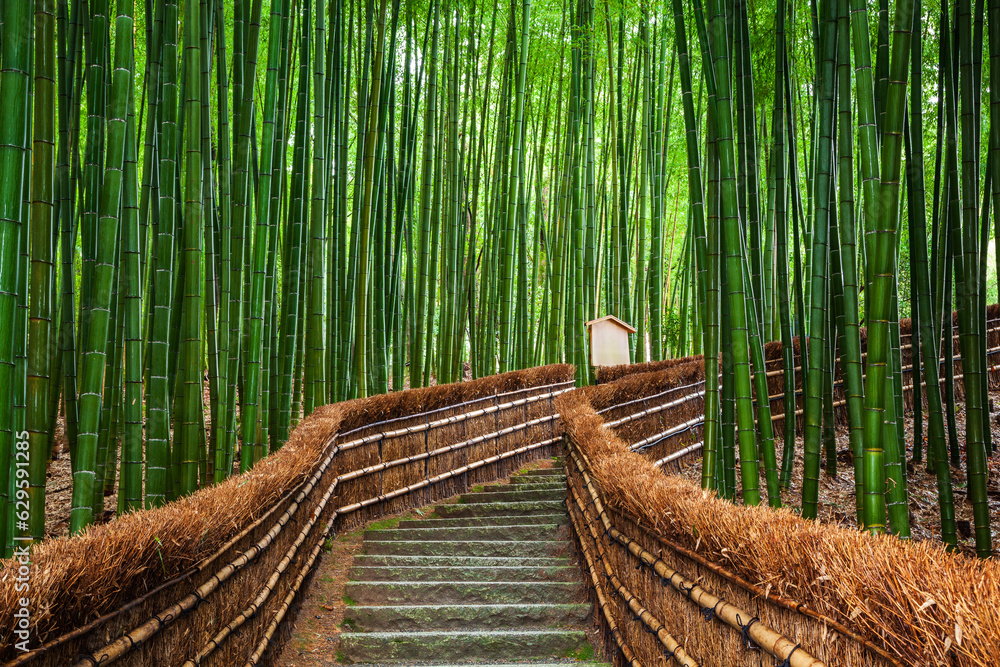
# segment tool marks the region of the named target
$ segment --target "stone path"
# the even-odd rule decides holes
[[[571,549],[565,500],[565,479],[559,462],[557,468],[533,470],[513,477],[510,484],[489,486],[461,497],[457,503],[436,506],[434,519],[401,521],[397,528],[365,531],[363,552],[355,558],[345,590],[346,609],[339,658],[341,662],[437,664],[502,662],[504,667],[581,664],[596,655],[586,633],[591,613],[580,569],[567,557]]]

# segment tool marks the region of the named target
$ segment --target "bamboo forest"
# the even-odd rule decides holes
[[[119,516],[163,506],[250,470],[283,447],[298,424],[325,405],[555,364],[573,364],[577,388],[597,384],[588,323],[609,315],[631,326],[627,361],[655,368],[674,359],[697,358],[704,383],[695,483],[733,504],[787,507],[807,520],[821,516],[831,478],[844,481],[841,524],[911,540],[915,505],[921,508],[922,539],[988,559],[997,529],[996,394],[990,394],[1000,252],[1000,117],[1000,0],[509,0],[0,0],[0,538],[8,556],[19,543],[84,533]],[[771,414],[775,397],[791,419]]]

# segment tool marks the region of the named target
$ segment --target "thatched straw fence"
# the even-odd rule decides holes
[[[592,405],[618,437],[660,464],[675,470],[681,464],[700,457],[704,419],[704,357],[696,356],[643,364],[599,368],[597,374],[600,384],[585,390]],[[782,438],[785,415],[781,344],[773,341],[765,346],[766,372],[768,380],[769,400],[776,437]],[[990,389],[1000,389],[1000,304],[988,307],[987,352],[987,378]],[[910,338],[911,322],[905,319],[900,322],[904,409],[910,411],[913,406],[913,380]],[[847,424],[846,399],[838,362],[834,379],[834,406],[837,422]],[[797,430],[802,428],[804,398],[802,392],[798,338],[793,341],[795,363]],[[956,399],[964,397],[957,320],[955,313],[953,340]],[[862,362],[866,355],[866,331],[862,329]],[[941,361],[942,380],[945,361]],[[922,390],[927,389],[921,377]]]
[[[788,510],[738,506],[716,498],[679,477],[667,475],[608,428],[592,402],[593,389],[570,392],[555,400],[566,430],[569,504],[577,538],[591,574],[592,596],[599,605],[607,644],[625,665],[655,665],[671,654],[679,664],[708,666],[929,665],[978,666],[997,665],[1000,652],[1000,563],[949,554],[931,542],[909,543],[888,536],[870,537],[853,530],[804,520]]]
[[[562,428],[552,404],[556,396],[572,388],[573,366],[555,365],[499,375],[470,382],[401,392],[325,406],[303,420],[286,445],[247,473],[156,510],[136,512],[75,537],[44,542],[33,549],[29,592],[16,590],[18,562],[0,560],[0,659],[10,665],[269,665],[288,636],[300,593],[328,536],[375,518],[457,494],[476,484],[506,476],[529,460],[550,455],[560,443]],[[29,598],[31,652],[15,650],[18,601],[23,595]]]

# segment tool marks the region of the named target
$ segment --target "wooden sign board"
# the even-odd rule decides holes
[[[630,364],[628,335],[636,332],[635,328],[616,317],[609,315],[585,323],[590,331],[591,366],[607,366]]]

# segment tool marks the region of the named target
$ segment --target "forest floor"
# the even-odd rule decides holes
[[[907,480],[910,504],[911,539],[940,542],[940,518],[936,475],[927,469],[926,437],[928,432],[926,407],[923,422],[923,463],[913,461],[913,413],[906,414],[904,427],[907,450]],[[835,474],[827,474],[825,451],[821,457],[821,467],[818,517],[821,522],[853,528],[857,527],[855,492],[855,478],[847,427],[839,424],[836,431],[837,467]],[[951,465],[951,474],[958,534],[958,551],[975,556],[972,507],[967,498],[967,476],[964,448],[962,446],[960,466]],[[988,499],[994,548],[1000,545],[1000,409],[1000,392],[990,392],[992,438],[997,447],[989,457]],[[782,493],[782,503],[797,512],[801,510],[801,495],[803,472],[803,443],[800,436],[796,441],[796,453],[791,487]],[[965,445],[965,402],[956,402],[956,420],[958,443]],[[701,463],[696,462],[683,467],[680,474],[695,483],[700,483]],[[779,464],[783,447],[780,431],[776,436],[776,447]]]

